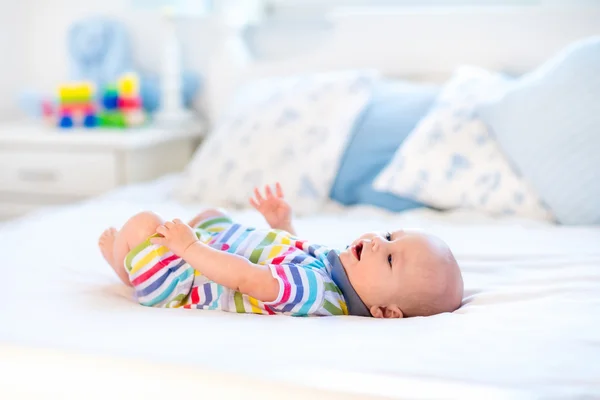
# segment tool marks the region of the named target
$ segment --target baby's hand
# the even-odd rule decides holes
[[[264,199],[257,187],[254,190],[255,197],[251,197],[249,200],[250,204],[264,216],[271,228],[276,229],[291,230],[292,207],[285,201],[282,189],[280,184],[276,182],[274,195],[269,185],[265,185],[265,196]]]
[[[162,235],[164,237],[153,237],[150,239],[151,243],[166,246],[177,255],[182,258],[186,250],[194,243],[198,240],[197,237],[192,228],[178,219],[174,219],[173,222],[167,222],[163,225],[157,227],[156,232]]]

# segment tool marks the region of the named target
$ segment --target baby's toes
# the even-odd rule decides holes
[[[116,229],[113,227],[109,227],[111,228],[106,229],[101,235],[99,239],[100,244],[101,243],[105,241],[109,238],[115,235]]]

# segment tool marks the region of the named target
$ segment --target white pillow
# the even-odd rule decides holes
[[[512,167],[486,125],[480,120],[475,111],[480,104],[503,93],[513,83],[508,78],[476,67],[465,66],[458,69],[442,90],[432,109],[409,135],[399,148],[390,164],[379,174],[374,183],[374,189],[408,197],[440,209],[472,209],[496,215],[513,215],[538,219],[550,219],[551,215],[529,183],[523,180]]]
[[[377,75],[374,71],[339,71],[280,78],[265,79],[251,83],[241,90],[222,120],[197,151],[187,168],[186,175],[177,191],[180,200],[206,203],[231,208],[243,208],[248,206],[248,199],[254,187],[280,182],[295,212],[299,214],[313,213],[322,207],[327,199],[355,120],[365,107],[370,97]],[[247,97],[255,93],[255,99]]]

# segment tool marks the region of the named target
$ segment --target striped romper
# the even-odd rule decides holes
[[[245,257],[259,268],[269,269],[281,286],[276,301],[263,302],[209,280],[164,246],[151,244],[149,239],[130,251],[125,260],[125,266],[140,304],[153,307],[175,307],[273,315],[280,314],[295,316],[316,316],[349,315],[343,294],[331,278],[331,265],[326,256],[331,249],[300,240],[285,231],[272,229],[262,230],[243,226],[226,217],[215,217],[199,222],[195,230],[199,240],[214,248]]]

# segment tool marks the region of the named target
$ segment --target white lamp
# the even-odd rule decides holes
[[[205,17],[212,11],[212,1],[208,0],[134,0],[134,6],[139,9],[158,9],[163,13],[165,29],[163,54],[160,77],[161,95],[160,108],[155,116],[156,123],[161,125],[176,126],[189,124],[194,121],[194,114],[184,107],[182,88],[183,61],[181,44],[177,34],[177,22],[179,17]]]
[[[248,26],[258,24],[265,19],[267,0],[219,0],[214,2],[214,13],[218,18],[220,29],[220,45],[210,59],[208,66],[208,79],[205,83],[204,88],[208,102],[204,105],[208,112],[209,118],[214,119],[218,118],[229,98],[228,94],[237,86],[241,71],[253,60],[253,56],[244,37],[245,30]]]
[[[221,0],[221,7],[218,11],[221,22],[225,29],[225,33],[223,49],[229,56],[234,64],[241,66],[252,60],[252,57],[243,36],[245,30],[249,25],[261,23],[265,16],[265,0]]]
[[[192,113],[184,107],[182,92],[182,48],[177,33],[177,22],[180,17],[187,17],[198,18],[213,15],[219,20],[224,28],[222,45],[219,50],[222,54],[216,55],[219,60],[228,59],[228,68],[237,69],[243,67],[252,58],[243,37],[243,32],[248,25],[260,22],[263,18],[265,13],[265,0],[132,0],[137,9],[158,9],[163,12],[165,24],[165,36],[161,78],[161,106],[155,117],[157,123],[164,125],[177,125],[186,124],[193,121],[194,117]],[[206,82],[206,88],[210,97],[210,83]]]
[[[168,7],[163,10],[165,22],[165,37],[161,76],[161,97],[160,108],[155,116],[156,123],[163,125],[180,125],[189,123],[193,118],[192,112],[184,108],[182,92],[182,75],[183,71],[182,52],[182,47],[177,34],[177,30],[176,11],[172,8]]]

